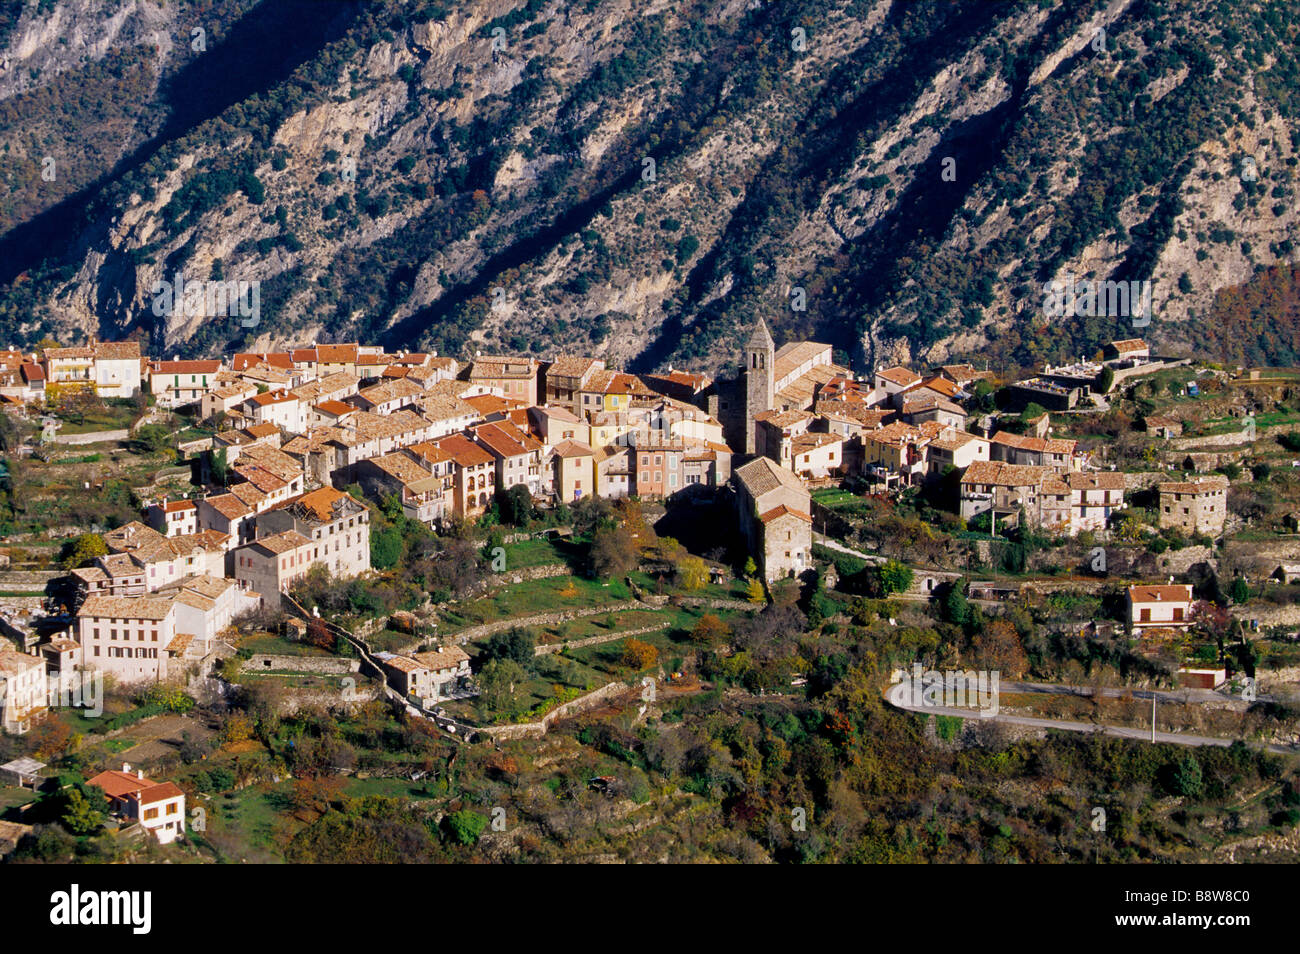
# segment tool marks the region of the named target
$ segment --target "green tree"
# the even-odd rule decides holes
[[[1200,794],[1203,788],[1203,773],[1201,764],[1194,753],[1187,753],[1180,761],[1171,766],[1168,772],[1167,787],[1171,794],[1183,797],[1194,798]]]
[[[510,659],[491,659],[478,674],[477,681],[480,691],[480,702],[488,711],[510,715],[517,710],[521,696],[522,685],[527,678],[527,674],[518,663]]]
[[[1112,368],[1104,366],[1098,380],[1098,386],[1101,393],[1105,394],[1109,393],[1114,384],[1114,372]]]
[[[229,466],[226,448],[222,447],[215,450],[210,456],[210,469],[213,482],[222,486],[226,485],[229,473]]]
[[[1229,595],[1233,603],[1240,604],[1247,602],[1251,595],[1249,584],[1243,577],[1237,576],[1231,583],[1229,589]]]
[[[495,495],[495,499],[502,522],[511,526],[521,526],[525,524],[533,517],[534,509],[532,497],[527,487],[522,484],[517,484],[505,490],[498,489]]]
[[[506,631],[494,634],[485,641],[480,658],[486,662],[492,660],[511,660],[524,669],[529,669],[534,664],[536,639],[532,630],[522,627],[513,627]]]
[[[98,809],[79,787],[70,787],[65,792],[63,799],[63,808],[60,819],[65,828],[74,835],[89,835],[99,829],[103,822],[104,813]]]
[[[65,544],[61,559],[62,565],[67,569],[74,569],[89,565],[95,558],[109,554],[104,537],[96,533],[86,533]]]
[[[462,809],[445,816],[442,823],[444,831],[454,843],[464,846],[472,845],[476,843],[489,824],[488,818],[480,814],[466,809]]]
[[[677,572],[683,587],[688,590],[698,590],[707,585],[709,577],[707,565],[699,557],[689,556],[682,559],[677,566]]]
[[[912,569],[899,561],[894,559],[889,559],[878,567],[878,574],[882,590],[886,596],[905,591],[911,587],[914,577]]]
[[[403,553],[403,538],[399,529],[391,523],[378,529],[372,531],[370,538],[371,560],[372,567],[382,570],[391,568],[397,565]]]
[[[970,603],[963,592],[964,586],[964,581],[957,581],[950,586],[941,603],[942,616],[945,621],[962,626],[968,625],[972,618],[972,608]]]
[[[597,528],[594,532],[588,553],[588,568],[590,576],[598,579],[621,578],[636,568],[638,561],[636,550],[630,537],[621,527],[604,525]]]

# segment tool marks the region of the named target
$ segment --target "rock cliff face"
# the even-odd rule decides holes
[[[1005,365],[1089,353],[1102,341],[1142,333],[1167,350],[1191,348],[1220,288],[1250,280],[1259,267],[1295,259],[1297,154],[1295,36],[1285,4],[1084,0],[1027,4],[703,0],[696,2],[490,0],[474,3],[30,0],[0,31],[0,327],[10,341],[142,333],[156,350],[183,353],[362,337],[462,354],[491,349],[592,352],[633,367],[686,364],[715,370],[732,360],[737,331],[764,315],[780,339],[811,335],[834,343],[861,371],[888,361],[979,357]],[[1151,281],[1153,321],[1136,327],[1128,315],[1045,315],[1044,283],[1094,280]],[[231,315],[159,310],[153,290],[174,278],[260,283],[260,323],[249,329]]]

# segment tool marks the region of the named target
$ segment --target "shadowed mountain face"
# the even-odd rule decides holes
[[[1251,289],[1296,258],[1297,49],[1286,5],[1081,0],[1037,3],[701,2],[647,8],[615,1],[439,3],[226,0],[166,4],[33,0],[0,21],[0,327],[11,342],[145,333],[156,350],[190,354],[355,337],[451,353],[585,351],[642,370],[672,363],[716,370],[732,360],[739,331],[764,316],[779,341],[808,336],[831,342],[861,371],[886,361],[979,357],[1002,367],[1093,353],[1104,340],[1141,334],[1170,351],[1257,337],[1268,346],[1234,353],[1289,363],[1300,350],[1292,298]],[[155,309],[155,282],[258,281],[262,321],[250,329],[228,315]],[[1150,282],[1153,316],[1148,326],[1106,307],[1053,316],[1044,291],[1096,281]]]

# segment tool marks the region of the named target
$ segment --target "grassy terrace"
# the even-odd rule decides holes
[[[1228,433],[1244,432],[1247,425],[1245,419],[1232,417],[1206,419],[1204,428],[1194,436],[1211,436]],[[1255,424],[1258,429],[1277,426],[1300,425],[1300,415],[1293,412],[1268,412],[1255,415]]]
[[[524,582],[506,587],[492,595],[442,608],[439,612],[439,633],[445,635],[479,624],[569,609],[587,609],[594,606],[630,600],[634,595],[622,579],[604,582],[573,576],[567,576]],[[694,591],[665,590],[683,596],[720,599],[744,599],[744,588],[736,581],[719,585],[711,584]],[[645,573],[631,574],[631,580],[648,592],[655,592],[656,582]]]
[[[582,547],[563,540],[554,540],[543,538],[525,540],[505,545],[507,571],[536,566],[555,564],[567,564],[574,567],[581,554]]]
[[[255,654],[270,654],[274,655],[326,657],[333,654],[317,647],[292,641],[267,633],[256,633],[239,640],[238,649],[246,649]]]

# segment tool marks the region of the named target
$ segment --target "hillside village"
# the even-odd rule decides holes
[[[129,341],[0,353],[0,397],[13,467],[53,467],[66,449],[117,446],[116,461],[174,453],[170,480],[130,494],[137,510],[69,537],[40,597],[0,599],[0,714],[6,734],[37,733],[91,672],[125,694],[208,689],[255,665],[308,684],[372,676],[371,699],[387,697],[448,735],[473,738],[494,693],[480,685],[488,637],[454,625],[459,601],[530,577],[505,578],[516,547],[543,545],[562,555],[565,540],[590,539],[586,575],[614,580],[638,606],[663,607],[665,578],[713,598],[724,620],[798,600],[813,620],[849,613],[864,599],[893,599],[951,621],[969,605],[990,615],[1046,606],[1045,630],[1116,644],[1131,676],[1252,696],[1263,654],[1247,637],[1300,622],[1250,599],[1300,579],[1300,537],[1286,527],[1251,561],[1231,540],[1264,510],[1230,507],[1248,454],[1257,459],[1248,482],[1260,486],[1273,470],[1260,451],[1270,420],[1284,444],[1300,428],[1299,379],[1238,374],[1154,355],[1141,339],[1116,340],[1100,356],[1010,382],[966,363],[921,370],[889,366],[864,377],[835,362],[832,346],[803,340],[778,347],[761,319],[737,355],[739,375],[718,379],[679,369],[632,375],[583,356],[453,358],[345,342],[203,360],[153,359]],[[329,601],[358,582],[381,587],[421,548],[427,539],[445,564],[478,565],[485,573],[399,610],[331,613]],[[185,832],[185,791],[125,766],[86,779],[109,797],[115,817],[168,843]],[[1195,399],[1236,389],[1223,429],[1192,446],[1206,421]],[[603,608],[599,591],[580,591],[565,582],[566,620]],[[41,764],[28,757],[0,767],[35,788]],[[1108,436],[1122,401],[1153,409]],[[654,670],[660,651],[650,644],[638,666],[621,656],[619,673]],[[105,408],[119,411],[118,432],[84,430]],[[598,556],[603,545],[634,548],[630,561]],[[273,651],[239,649],[252,627]],[[526,656],[570,648],[561,621],[557,647],[529,646]],[[640,643],[621,629],[585,642]],[[4,560],[19,574],[23,544],[15,540]],[[535,708],[541,714],[581,694],[576,688]],[[1298,661],[1277,634],[1280,669]],[[598,545],[602,524],[627,539]],[[317,646],[307,667],[292,644]],[[8,472],[11,520],[19,495]],[[106,479],[81,493],[108,493]],[[501,634],[507,620],[477,628]]]

